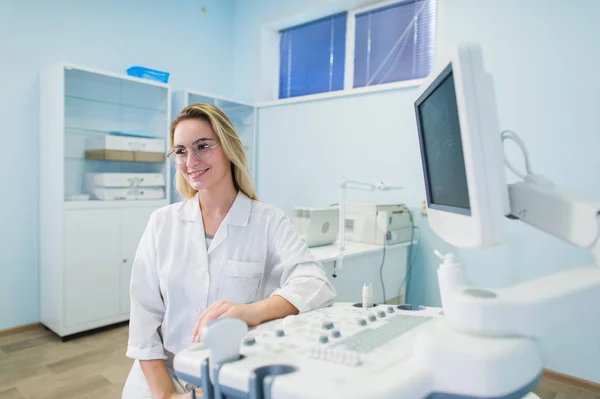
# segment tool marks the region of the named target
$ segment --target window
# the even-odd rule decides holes
[[[360,87],[392,82],[422,78],[428,75],[432,68],[434,56],[435,18],[435,1],[427,0],[423,1],[407,1],[361,13],[356,15],[355,38],[354,87]]]
[[[343,89],[344,75],[346,28],[347,13],[340,13],[305,24],[280,31],[280,70],[279,99]]]
[[[279,82],[278,93],[280,99],[293,97],[423,78],[429,74],[433,65],[435,50],[436,10],[437,0],[415,0],[389,1],[357,10],[348,10],[302,24],[279,30]]]

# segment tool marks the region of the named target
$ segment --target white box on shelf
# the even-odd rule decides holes
[[[163,163],[165,160],[165,140],[112,135],[103,135],[105,136],[91,138],[86,141],[86,146],[85,155],[86,159],[117,161],[142,162],[151,163]]]
[[[130,142],[127,137],[116,136],[108,135],[98,137],[91,137],[86,140],[86,150],[107,150],[105,149],[113,150],[128,151],[132,151],[131,147]]]
[[[136,194],[134,188],[116,188],[94,187],[88,187],[88,192],[93,199],[100,200],[136,200]]]
[[[165,193],[163,188],[157,187],[145,187],[143,188],[135,188],[135,193],[136,199],[161,199],[165,198]]]
[[[165,186],[165,176],[161,173],[86,173],[85,178],[87,187],[92,187],[96,186],[103,187],[129,187],[133,186],[144,187],[158,187]]]
[[[128,151],[151,152],[165,152],[165,139],[160,139],[142,138],[136,137],[112,135],[108,134],[103,136],[91,138],[86,141],[86,150],[113,150]]]

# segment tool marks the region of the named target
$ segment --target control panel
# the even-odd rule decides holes
[[[433,394],[452,398],[451,394],[484,398],[518,397],[522,391],[524,397],[541,375],[542,365],[534,342],[523,338],[498,338],[472,337],[453,330],[446,326],[441,308],[413,307],[409,305],[376,305],[363,309],[361,304],[337,303],[332,306],[269,322],[250,329],[239,319],[216,319],[203,330],[202,343],[193,345],[176,355],[174,365],[177,375],[184,380],[204,389],[204,398],[411,398],[426,398]]]

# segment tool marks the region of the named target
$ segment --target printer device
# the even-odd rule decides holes
[[[348,202],[345,207],[345,239],[348,241],[358,242],[375,245],[388,245],[397,244],[410,241],[412,233],[412,225],[411,216],[407,207],[403,204],[382,204],[363,202]]]
[[[337,240],[339,229],[339,211],[338,207],[325,207],[321,208],[311,207],[295,207],[294,212],[293,223],[296,228],[303,239],[309,247],[319,246],[332,244]]]

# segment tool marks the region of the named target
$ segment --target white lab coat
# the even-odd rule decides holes
[[[330,305],[335,300],[335,290],[327,278],[322,265],[315,260],[291,222],[282,211],[259,201],[253,201],[240,191],[207,250],[202,218],[197,197],[159,209],[152,214],[140,242],[133,265],[131,284],[131,308],[127,356],[136,359],[123,392],[123,398],[146,397],[150,392],[137,360],[150,359],[166,359],[170,368],[173,355],[190,345],[192,332],[199,315],[214,301],[223,300],[239,303],[251,303],[276,295],[282,296],[303,312]]]

